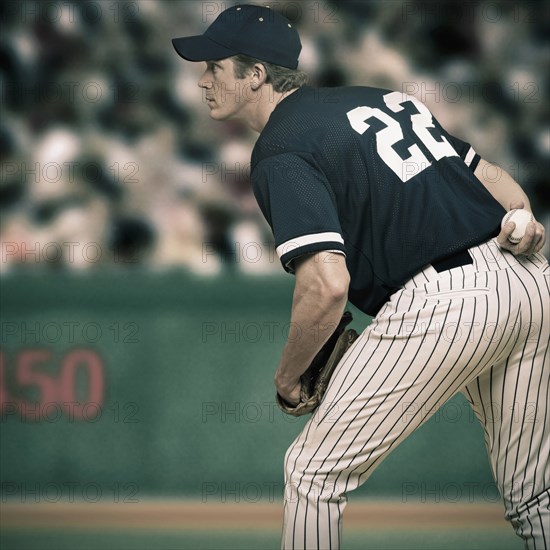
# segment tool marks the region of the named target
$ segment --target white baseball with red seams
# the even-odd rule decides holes
[[[523,209],[512,209],[504,217],[501,224],[502,228],[507,222],[512,222],[515,224],[515,228],[511,235],[507,239],[514,243],[519,243],[525,234],[526,228],[529,222],[534,220],[533,214],[527,210]]]

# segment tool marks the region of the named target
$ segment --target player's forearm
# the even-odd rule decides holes
[[[523,202],[525,209],[531,211],[529,199],[521,187],[508,173],[497,166],[481,159],[474,173],[477,177],[496,200],[508,211],[511,209],[511,205]]]
[[[289,338],[283,352],[275,377],[276,385],[284,387],[296,382],[309,365],[314,357],[333,332],[340,320],[347,301],[349,279],[344,256],[324,252],[310,257],[296,269],[296,285],[294,293]]]
[[[290,331],[288,341],[284,348],[275,378],[277,385],[284,386],[294,384],[307,368],[315,356],[334,331],[340,320],[347,301],[347,296],[335,295],[311,290],[301,296],[295,296],[292,310]]]

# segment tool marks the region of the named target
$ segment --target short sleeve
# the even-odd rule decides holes
[[[345,254],[345,248],[334,196],[325,175],[317,166],[311,155],[304,153],[285,153],[266,158],[255,166],[251,175],[255,195],[258,203],[273,232],[277,254],[286,271],[293,272],[292,261],[302,255],[325,250]]]
[[[437,123],[442,134],[448,141],[472,172],[474,172],[481,158],[470,144],[450,134]]]

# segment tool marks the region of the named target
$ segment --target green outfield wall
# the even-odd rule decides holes
[[[272,500],[282,494],[282,461],[286,449],[305,422],[285,416],[275,407],[272,382],[280,351],[288,335],[298,336],[289,323],[293,277],[246,278],[231,276],[202,279],[181,273],[157,274],[122,272],[78,276],[69,274],[13,275],[1,278],[2,352],[0,359],[1,438],[0,475],[2,498],[28,501],[85,496],[93,501],[97,492],[112,499],[138,499],[146,495],[199,497],[209,500]],[[485,454],[482,431],[462,396],[457,396],[388,457],[357,495],[388,495],[417,501],[442,499],[497,498]],[[356,312],[355,328],[365,328],[370,319]]]

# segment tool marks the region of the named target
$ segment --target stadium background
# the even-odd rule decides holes
[[[249,184],[249,157],[256,135],[232,123],[213,123],[196,83],[203,65],[184,63],[173,51],[169,38],[202,32],[230,2],[140,0],[125,2],[4,2],[1,7],[1,213],[0,498],[1,546],[6,549],[93,548],[277,548],[284,452],[304,422],[285,418],[274,406],[272,376],[286,336],[300,337],[288,323],[293,280],[282,272],[266,225],[256,205]],[[275,1],[267,4],[285,14],[299,29],[304,47],[300,63],[316,85],[373,85],[405,91],[426,102],[444,127],[516,177],[529,194],[536,217],[549,228],[548,180],[548,5],[542,2]],[[364,487],[351,495],[345,543],[351,548],[521,548],[520,542],[501,518],[503,511],[486,462],[481,430],[464,400],[457,396],[389,457]],[[356,313],[356,326],[365,327],[370,319]]]

